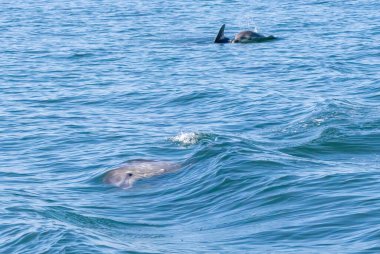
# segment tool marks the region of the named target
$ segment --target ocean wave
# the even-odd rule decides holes
[[[378,124],[380,118],[374,118],[375,110],[369,108],[364,105],[343,100],[326,100],[312,106],[307,112],[285,126],[277,135],[282,135],[283,140],[278,142],[279,151],[293,155],[311,157],[309,156],[341,154],[356,154],[372,152],[377,152],[380,141],[380,133],[378,130]]]

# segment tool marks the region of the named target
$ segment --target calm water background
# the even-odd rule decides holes
[[[0,253],[333,253],[380,253],[380,3],[374,0],[342,1],[175,1],[22,1],[0,2]],[[101,179],[105,172],[129,160],[139,158],[183,162],[182,171],[142,181],[127,191],[105,186]],[[227,23],[226,33],[230,36],[242,29],[257,27],[264,34],[273,34],[281,39],[272,42],[244,45],[235,44],[215,45],[212,41],[222,23]]]

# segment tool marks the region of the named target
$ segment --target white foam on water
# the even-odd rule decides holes
[[[318,126],[322,124],[320,123],[322,123],[326,120],[322,118],[317,118],[312,121],[318,125]]]
[[[200,140],[201,134],[196,132],[182,132],[177,135],[173,137],[170,137],[169,140],[179,143],[183,145],[191,145],[195,144]]]

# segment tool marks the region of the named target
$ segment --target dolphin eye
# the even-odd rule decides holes
[[[127,176],[132,177],[134,175],[132,173],[128,173]]]

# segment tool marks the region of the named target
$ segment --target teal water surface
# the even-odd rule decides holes
[[[380,29],[379,2],[371,0],[345,1],[166,1],[87,1],[0,1],[0,253],[380,253]],[[103,184],[102,178],[105,172],[133,159],[149,159],[179,162],[183,167],[177,172],[138,181],[131,189],[123,190]],[[278,37],[275,41],[250,44],[212,44],[214,37],[224,22],[228,37],[243,29],[258,29],[261,33]]]

